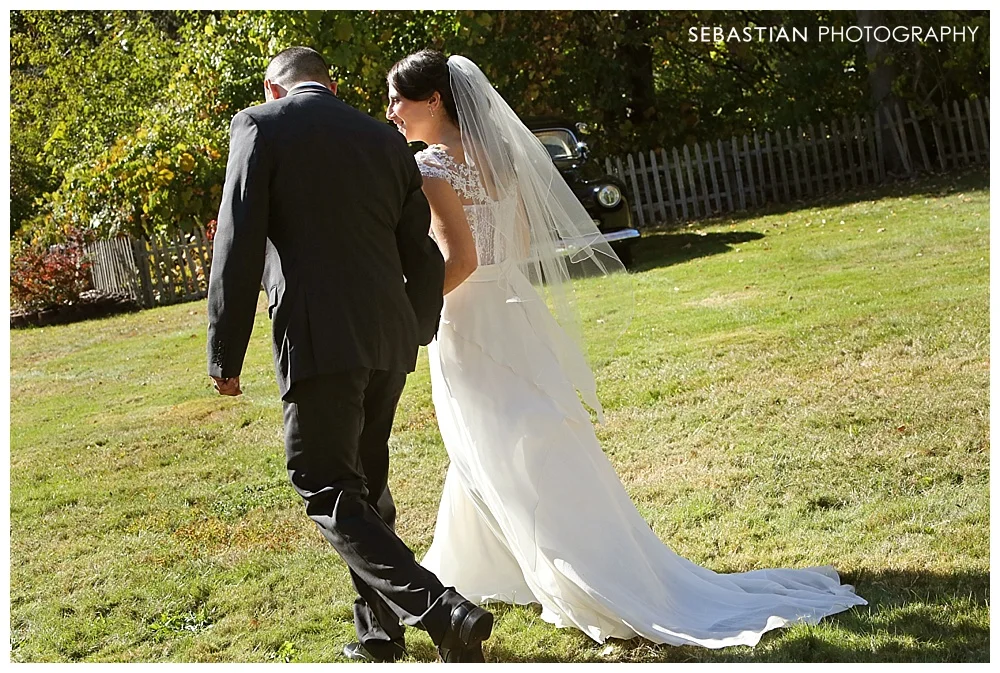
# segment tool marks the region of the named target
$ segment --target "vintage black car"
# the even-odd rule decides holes
[[[564,119],[553,117],[539,117],[524,119],[526,125],[547,149],[557,169],[590,215],[600,231],[627,268],[632,264],[632,243],[641,235],[633,225],[624,183],[616,177],[606,174],[596,162],[589,162],[587,145],[576,134],[586,132],[586,125],[582,123],[573,124]]]

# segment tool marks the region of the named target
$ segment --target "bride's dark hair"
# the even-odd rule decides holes
[[[458,115],[450,82],[450,72],[446,56],[438,51],[426,49],[410,55],[394,64],[387,75],[387,80],[406,100],[421,101],[429,99],[436,91],[440,94],[444,108],[451,120],[458,124]]]

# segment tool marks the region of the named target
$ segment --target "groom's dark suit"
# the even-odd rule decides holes
[[[429,235],[429,208],[421,190],[421,175],[401,134],[341,102],[329,89],[310,84],[296,87],[286,97],[241,111],[232,121],[230,153],[214,248],[209,290],[209,375],[224,378],[239,376],[250,337],[262,277],[272,321],[274,362],[284,410],[287,467],[292,484],[305,501],[307,512],[347,563],[361,598],[355,605],[356,628],[363,643],[402,639],[400,621],[425,628],[437,644],[444,638],[452,608],[463,600],[415,562],[413,554],[392,531],[395,512],[387,485],[389,432],[407,372],[414,369],[418,346],[432,340],[441,314],[444,262]]]

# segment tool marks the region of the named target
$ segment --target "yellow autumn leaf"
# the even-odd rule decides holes
[[[180,169],[186,172],[190,172],[194,170],[196,163],[194,158],[191,154],[184,152],[179,158],[178,164]]]

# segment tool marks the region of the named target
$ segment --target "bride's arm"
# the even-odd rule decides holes
[[[522,196],[519,192],[516,199],[517,208],[515,216],[515,243],[518,255],[523,259],[530,259],[530,230],[529,221],[525,204]]]
[[[476,270],[478,263],[474,239],[465,215],[462,203],[452,186],[444,179],[424,176],[423,189],[431,211],[431,230],[445,260],[444,294],[446,295],[460,285]]]

